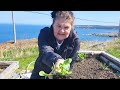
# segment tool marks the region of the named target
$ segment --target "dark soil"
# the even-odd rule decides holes
[[[54,77],[54,79],[116,79],[119,77],[114,73],[116,72],[109,68],[106,68],[106,65],[102,64],[102,62],[100,62],[100,61],[95,58],[97,57],[92,57],[90,58],[89,58],[83,61],[76,62],[74,65],[73,69],[72,70],[72,74],[68,76],[59,78],[58,77]]]
[[[0,65],[0,73],[1,73],[10,65],[7,64],[5,65]]]

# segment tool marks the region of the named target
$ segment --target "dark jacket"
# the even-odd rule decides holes
[[[53,65],[54,62],[55,64],[58,59],[62,59],[63,57],[63,59],[72,58],[71,67],[72,68],[74,63],[77,58],[77,52],[80,48],[80,43],[79,39],[76,34],[72,31],[71,30],[69,37],[67,39],[66,38],[58,51],[57,47],[57,43],[53,33],[53,27],[51,26],[50,28],[48,27],[43,28],[40,32],[38,39],[39,55],[35,63],[34,69],[32,73],[32,76],[30,77],[36,78],[34,77],[38,77],[39,71],[43,70],[44,71],[47,73],[50,73],[51,71],[51,69]],[[36,75],[38,76],[35,76]]]

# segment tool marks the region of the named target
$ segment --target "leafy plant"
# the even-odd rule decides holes
[[[88,56],[84,53],[78,53],[78,57],[80,61],[85,60],[87,57]]]
[[[72,71],[70,71],[70,64],[72,60],[70,57],[69,59],[65,59],[64,63],[59,65],[59,68],[55,67],[54,63],[52,69],[52,73],[48,74],[43,71],[40,71],[39,74],[41,76],[45,76],[45,77],[58,75],[59,76],[64,76],[68,75],[72,73]]]
[[[41,76],[45,76],[45,78],[49,76],[52,76],[54,74],[48,74],[43,71],[40,71],[39,74]]]

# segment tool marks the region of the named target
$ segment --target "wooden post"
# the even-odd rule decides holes
[[[14,43],[16,43],[16,30],[15,26],[14,15],[13,10],[12,12],[12,19],[13,27],[14,39]]]

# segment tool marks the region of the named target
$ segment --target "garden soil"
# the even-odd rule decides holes
[[[74,65],[73,69],[72,70],[72,74],[68,76],[60,78],[56,77],[53,78],[55,79],[116,79],[119,77],[114,73],[117,71],[115,71],[107,66],[108,65],[103,64],[103,62],[102,62],[97,59],[95,58],[97,57],[93,57],[91,58],[87,58],[86,60],[82,61],[77,61]]]

